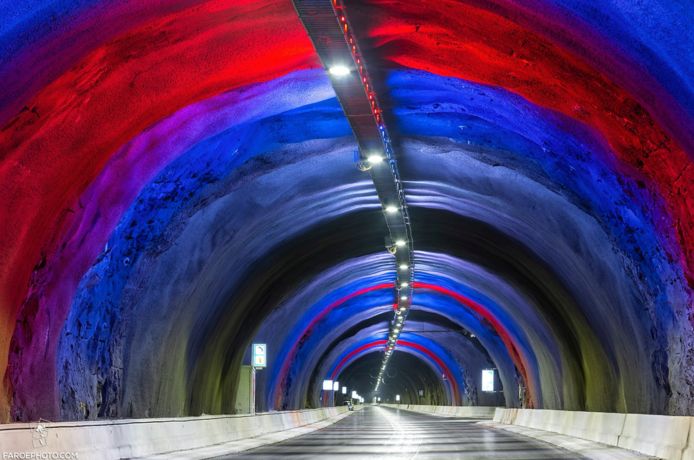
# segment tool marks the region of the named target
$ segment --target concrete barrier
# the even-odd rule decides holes
[[[517,415],[511,420],[498,420],[502,423],[508,423],[535,429],[553,432],[591,441],[616,446],[625,424],[626,414],[573,411],[545,410],[536,409],[516,409]]]
[[[690,423],[688,447],[683,451],[682,460],[694,460],[694,419],[693,417]]]
[[[654,415],[530,409],[497,408],[491,413],[492,422],[486,424],[502,428],[507,425],[509,430],[559,445],[569,449],[573,446],[580,446],[580,452],[591,458],[642,458],[638,454],[670,460],[694,460],[694,417],[687,417]],[[407,410],[413,410],[418,412],[456,416],[456,408],[438,409],[434,406],[408,406]]]
[[[568,416],[567,425],[561,433],[571,436],[592,441],[614,446],[618,445],[618,439],[622,432],[626,418],[626,414],[616,413],[606,413],[592,412],[577,411],[573,412],[567,412]]]
[[[548,417],[551,411],[545,410],[538,410],[520,409],[516,424],[540,430],[550,431],[550,421]],[[523,423],[518,422],[519,418]]]
[[[637,414],[603,413],[587,412],[519,409],[512,422],[506,408],[496,415],[496,421],[564,435],[629,450],[650,456],[671,460],[694,460],[694,426],[691,417]]]
[[[347,411],[346,407],[265,413],[254,415],[237,415],[147,419],[126,419],[122,420],[44,423],[45,431],[41,431],[35,423],[27,424],[23,423],[0,425],[0,449],[1,453],[76,453],[79,458],[91,458],[114,459],[146,457],[208,447],[305,426],[339,416]]]
[[[486,406],[441,406],[419,405],[393,404],[380,404],[383,406],[438,416],[447,417],[457,417],[481,419],[492,419],[495,414],[496,407]]]
[[[496,408],[493,419],[494,422],[506,424],[514,424],[518,413],[518,409],[514,408]]]
[[[515,425],[529,427],[531,422],[530,419],[532,411],[525,409],[518,409],[513,424]]]
[[[633,414],[627,414],[622,433],[619,437],[618,447],[634,450],[646,454],[670,460],[681,460],[683,453],[689,444],[694,443],[689,437],[692,423],[692,417]]]

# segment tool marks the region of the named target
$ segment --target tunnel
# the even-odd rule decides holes
[[[688,0],[606,1],[574,0],[114,0],[19,0],[2,2],[0,29],[0,371],[0,428],[46,420],[73,423],[319,410],[364,402],[368,413],[398,426],[387,405],[474,407],[687,417],[694,416],[694,5]],[[256,367],[255,344],[262,344],[264,362]]]

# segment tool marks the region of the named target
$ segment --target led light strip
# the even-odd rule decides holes
[[[390,137],[382,116],[382,110],[367,71],[364,59],[346,13],[346,9],[342,0],[293,0],[294,6],[308,33],[321,60],[331,78],[332,85],[353,131],[359,147],[359,169],[369,172],[381,203],[389,234],[386,249],[395,256],[396,272],[396,300],[394,304],[394,315],[389,328],[388,338],[374,391],[378,392],[390,358],[397,344],[412,302],[414,270],[411,226],[403,186],[399,174]]]

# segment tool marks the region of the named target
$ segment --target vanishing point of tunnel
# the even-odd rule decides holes
[[[316,409],[345,403],[346,399],[437,406],[475,406],[694,416],[694,4],[689,0],[259,0],[0,0],[0,419],[1,423],[133,419]],[[262,344],[262,364],[252,368],[253,344]],[[371,408],[353,419],[369,421],[379,413]]]

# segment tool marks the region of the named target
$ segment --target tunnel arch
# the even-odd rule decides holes
[[[401,377],[404,381],[406,392],[403,396],[402,402],[407,402],[405,396],[409,397],[411,403],[445,404],[445,393],[441,385],[440,377],[427,365],[419,358],[411,354],[398,352],[394,356],[394,362],[403,361],[400,365],[395,365],[396,377]],[[373,386],[376,377],[375,373],[371,376],[367,370],[378,367],[379,354],[373,353],[364,356],[362,359],[356,360],[346,367],[341,377],[345,385],[356,390],[361,395],[367,394]],[[390,385],[385,385],[384,390],[384,402],[388,397]],[[418,393],[420,389],[426,389],[424,397],[419,397]],[[400,369],[416,369],[418,372],[405,372]],[[392,403],[395,397],[391,396]],[[390,394],[396,394],[395,390]]]
[[[447,405],[456,405],[460,403],[460,379],[454,372],[446,361],[452,362],[451,357],[446,355],[438,345],[433,342],[425,341],[426,345],[418,342],[420,338],[410,335],[410,340],[405,341],[401,352],[415,356],[429,367],[438,377],[441,381]],[[330,354],[336,358],[334,362],[329,356],[321,369],[316,372],[321,376],[324,370],[327,376],[339,381],[342,371],[365,356],[376,353],[382,350],[386,343],[384,339],[373,339],[379,335],[385,337],[385,330],[381,329],[380,334],[373,335],[373,331],[365,330],[361,341],[349,345],[346,350],[336,355]],[[317,385],[313,384],[312,399],[315,400],[326,397]],[[372,397],[370,393],[364,397]],[[438,350],[438,355],[433,351]],[[316,383],[316,379],[311,379]]]
[[[215,323],[219,323],[219,321],[212,321]],[[342,226],[342,223],[341,223],[336,226]],[[228,401],[226,404],[230,404]],[[293,243],[289,245],[294,245]],[[202,334],[205,335],[206,337],[206,334]],[[236,359],[241,359],[239,358],[238,358]]]
[[[332,326],[320,325],[319,329],[315,323],[319,320],[327,321],[327,317],[335,307],[342,306],[350,311],[343,313],[332,321],[342,328],[350,328],[364,321],[364,313],[371,315],[380,315],[391,310],[390,306],[384,304],[393,288],[391,284],[378,284],[378,280],[369,280],[365,288],[359,289],[357,285],[342,291],[349,293],[337,300],[327,301],[321,301],[326,309],[308,310],[302,314],[309,318],[302,321],[300,312],[282,314],[285,318],[289,315],[299,318],[295,321],[299,324],[308,324],[300,327],[296,332],[283,341],[276,341],[274,337],[279,332],[276,327],[268,326],[267,332],[259,334],[259,340],[266,340],[273,337],[273,346],[281,351],[274,359],[281,363],[280,376],[272,378],[270,385],[274,390],[275,395],[274,400],[276,405],[285,406],[278,398],[277,393],[281,387],[285,392],[289,391],[285,380],[287,370],[291,367],[293,375],[311,375],[310,369],[319,357],[327,351],[334,345],[333,339],[329,334],[340,331]],[[381,291],[379,296],[368,300],[362,298],[373,291]],[[303,359],[296,356],[298,346],[306,348]],[[276,324],[281,322],[276,318],[269,320],[269,324]],[[322,345],[311,345],[311,341],[319,340]],[[353,305],[345,304],[345,300],[350,300]],[[415,304],[413,311],[417,310],[419,306]],[[312,335],[317,336],[315,340],[311,339]],[[351,262],[352,267],[359,266]],[[482,332],[479,326],[476,330]]]
[[[273,0],[155,2],[92,2],[73,4],[57,2],[19,3],[0,13],[0,72],[7,89],[0,99],[0,179],[3,201],[0,240],[0,366],[3,370],[1,420],[83,419],[229,412],[233,406],[233,386],[247,346],[263,321],[335,266],[364,257],[374,264],[362,273],[392,283],[394,276],[383,247],[384,224],[372,183],[354,167],[356,143],[327,75],[289,1]],[[481,318],[451,314],[454,305],[425,286],[439,283],[456,299],[484,297],[519,350],[536,407],[589,410],[684,414],[693,412],[690,388],[694,366],[692,319],[694,155],[691,32],[684,26],[692,14],[682,3],[655,0],[642,8],[609,0],[598,15],[588,1],[405,1],[357,0],[351,7],[360,45],[366,50],[394,143],[412,220],[421,306],[474,330],[501,371],[507,393],[516,382],[514,366]],[[327,345],[307,351],[312,362],[323,361]],[[336,285],[315,295],[328,296],[348,284]],[[509,314],[516,305],[529,315]]]
[[[391,306],[387,304],[392,288],[391,284],[379,284],[381,279],[363,275],[365,264],[373,266],[375,262],[375,255],[359,260],[352,260],[333,269],[337,281],[342,283],[348,271],[352,277],[365,277],[361,282],[348,284],[320,299],[324,287],[330,284],[329,275],[323,275],[311,284],[320,288],[313,299],[307,296],[308,288],[286,305],[272,313],[253,341],[268,343],[270,350],[276,349],[277,353],[270,352],[269,360],[277,363],[259,385],[264,388],[267,380],[269,400],[268,407],[284,407],[288,403],[282,399],[294,393],[293,405],[303,400],[302,395],[306,390],[316,362],[335,347],[339,341],[351,339],[352,334],[363,328],[379,323],[387,323]],[[285,326],[290,317],[296,325],[293,330]],[[293,392],[285,379],[289,379],[291,386],[299,386],[298,392]],[[432,317],[439,317],[440,310],[430,309]],[[473,329],[482,337],[482,330],[479,325]],[[502,353],[503,345],[498,344],[495,353]],[[420,309],[418,302],[413,309],[413,315]],[[303,311],[302,305],[314,305]],[[292,370],[290,375],[284,374],[288,368]],[[285,396],[277,396],[280,389]]]

